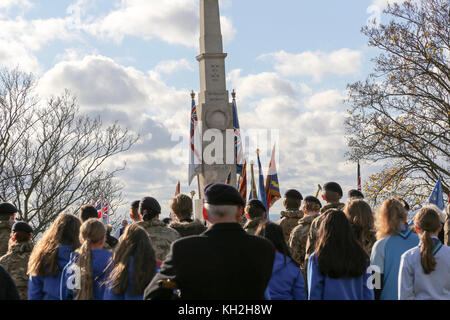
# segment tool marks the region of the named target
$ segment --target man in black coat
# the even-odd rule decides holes
[[[7,271],[0,265],[0,300],[18,300],[20,299],[18,291],[16,286],[13,280]]]
[[[265,239],[247,234],[238,222],[243,212],[245,201],[237,190],[229,185],[217,183],[206,186],[204,192],[205,196],[204,213],[205,217],[212,225],[203,233],[197,236],[190,236],[176,241],[172,244],[171,249],[159,272],[153,279],[144,292],[144,299],[150,300],[165,299],[170,299],[174,288],[180,289],[180,299],[191,300],[262,300],[272,272],[275,252],[273,245]]]

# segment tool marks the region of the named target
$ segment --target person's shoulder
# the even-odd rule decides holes
[[[417,246],[415,247],[414,247],[405,251],[401,256],[402,259],[411,259],[416,256],[419,255],[420,255],[420,248],[421,247]]]
[[[275,250],[275,249],[272,243],[268,240],[262,237],[249,234],[246,234],[245,236],[247,240],[247,243],[252,245],[259,246],[262,248],[273,250]],[[245,242],[242,243],[245,244]]]

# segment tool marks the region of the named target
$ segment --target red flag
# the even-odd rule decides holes
[[[361,182],[360,167],[359,161],[358,159],[357,168],[357,190],[360,191],[361,191]]]
[[[246,200],[247,190],[247,186],[246,167],[246,160],[244,160],[242,171],[241,175],[239,179],[239,183],[238,188],[239,192],[243,198],[245,200]]]

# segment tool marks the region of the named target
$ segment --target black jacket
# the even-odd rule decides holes
[[[220,223],[212,226],[200,235],[183,238],[176,241],[172,244],[171,249],[159,272],[153,279],[146,289],[143,298],[152,300],[161,299],[168,299],[172,290],[161,288],[160,283],[164,280],[169,279],[177,284],[181,294],[181,299],[192,300],[264,300],[264,292],[271,277],[275,253],[274,247],[268,240],[256,236],[248,235],[238,223]]]
[[[7,271],[0,265],[0,300],[18,300],[20,299],[18,291],[16,286],[13,280]]]

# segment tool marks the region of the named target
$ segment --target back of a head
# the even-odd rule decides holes
[[[285,192],[283,202],[284,207],[288,210],[298,210],[303,199],[303,197],[299,191],[294,189],[290,189]]]
[[[10,220],[13,215],[18,212],[17,208],[12,204],[7,202],[2,202],[4,203],[0,203],[0,221],[5,221]]]
[[[374,218],[372,210],[368,203],[361,199],[353,199],[348,201],[345,206],[343,210],[348,219],[350,223],[359,227],[365,230],[369,230],[373,229],[374,225]]]
[[[384,237],[389,235],[396,234],[400,229],[402,225],[405,221],[407,217],[407,212],[402,203],[398,199],[394,198],[390,198],[385,200],[379,209],[376,213],[375,225],[377,230],[377,238],[380,239]]]
[[[261,201],[256,199],[251,199],[247,204],[245,208],[245,212],[251,220],[258,218],[261,218],[265,217],[266,211],[264,205]]]
[[[326,201],[329,203],[334,203],[339,202],[343,195],[343,192],[341,187],[338,183],[334,182],[328,182],[324,184],[324,186],[322,192]]]
[[[317,256],[321,273],[332,278],[351,277],[358,277],[364,274],[368,264],[368,256],[358,242],[352,230],[349,222],[343,211],[336,209],[328,209],[324,216],[324,219],[319,227],[317,245],[315,252]]]
[[[241,195],[236,188],[226,184],[220,183],[213,183],[208,185],[204,189],[204,207],[207,211],[210,222],[211,222],[211,218],[224,219],[228,219],[232,220],[237,214],[239,207],[245,207],[245,202]]]
[[[186,219],[190,218],[192,216],[193,210],[192,198],[185,194],[179,194],[173,198],[170,202],[169,205],[174,214],[178,217],[179,220]]]
[[[289,248],[285,240],[282,228],[278,224],[268,221],[264,221],[260,223],[255,232],[255,236],[260,236],[265,238],[272,242],[276,250],[286,256],[291,257]]]
[[[304,207],[307,212],[319,212],[322,206],[320,202],[316,197],[312,196],[306,196],[304,200]]]
[[[98,212],[96,208],[94,206],[90,205],[83,205],[80,209],[80,214],[79,216],[81,221],[84,222],[91,218],[98,218]]]
[[[30,225],[25,222],[19,221],[21,222],[16,222],[12,227],[11,232],[13,233],[15,241],[18,243],[29,242],[33,233],[33,229]]]
[[[364,196],[362,192],[356,189],[352,189],[350,190],[349,190],[348,194],[348,198],[351,199],[364,199]]]
[[[159,203],[155,198],[151,197],[145,197],[140,201],[139,206],[139,212],[142,216],[144,221],[148,221],[153,219],[158,216],[161,212],[161,207]]]
[[[442,225],[442,220],[439,213],[434,206],[425,206],[419,210],[414,219],[415,226],[420,230],[420,240],[422,245],[420,249],[421,253],[421,264],[423,268],[425,274],[429,274],[434,270],[436,266],[436,262],[433,251],[435,245],[432,238],[431,239],[432,234],[436,233]]]

